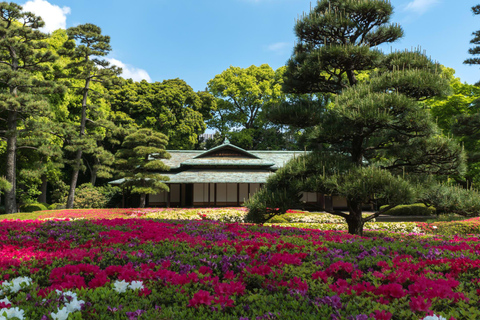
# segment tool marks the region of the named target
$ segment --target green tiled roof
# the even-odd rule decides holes
[[[248,151],[253,155],[254,155],[260,159],[251,159],[246,158],[240,159],[228,159],[228,163],[232,165],[244,165],[248,166],[249,163],[259,163],[260,160],[262,164],[267,162],[272,163],[273,169],[277,169],[284,166],[287,162],[293,158],[304,154],[304,151]],[[221,160],[221,158],[208,158],[192,159],[205,152],[201,150],[166,150],[171,154],[171,158],[167,160],[161,160],[172,169],[176,169],[181,167],[182,163],[189,164],[194,160],[195,161],[202,160],[202,165],[209,164],[216,165],[216,162]]]
[[[266,183],[267,178],[274,172],[266,170],[251,170],[247,171],[243,170],[232,170],[228,169],[216,170],[207,170],[193,169],[177,173],[166,173],[161,175],[170,177],[170,180],[164,182],[168,184],[175,183]],[[121,184],[126,180],[120,179],[108,183],[115,185]]]
[[[232,159],[226,158],[228,159],[218,158],[195,158],[181,163],[181,165],[202,166],[268,166],[270,167],[276,164],[274,162],[261,159]]]
[[[207,151],[203,150],[166,150],[170,153],[171,158],[163,161],[166,165],[170,167],[171,171],[161,174],[170,178],[167,183],[265,183],[268,177],[279,168],[283,167],[287,162],[293,158],[304,154],[304,151],[247,151],[227,143],[211,149]],[[222,148],[228,148],[239,152],[242,156],[228,156],[222,157],[213,155],[209,157],[215,151],[221,151]],[[112,184],[120,184],[125,181],[122,179],[110,182]],[[254,169],[255,166],[260,169]]]

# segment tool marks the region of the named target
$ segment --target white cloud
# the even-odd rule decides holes
[[[24,11],[31,12],[41,17],[45,23],[45,25],[42,29],[42,31],[49,33],[61,28],[64,29],[66,28],[66,19],[67,14],[70,14],[71,10],[70,8],[65,6],[61,8],[61,7],[52,4],[45,0],[32,0],[26,2],[23,6]]]
[[[405,10],[407,11],[411,11],[420,15],[424,13],[434,6],[438,3],[439,3],[439,0],[413,0],[406,5]]]
[[[130,78],[136,81],[146,80],[147,82],[151,82],[151,79],[149,75],[145,70],[133,67],[133,66],[126,64],[116,59],[112,58],[107,58],[106,60],[110,62],[111,64],[122,68],[122,72],[121,76],[126,79],[130,79]]]
[[[286,42],[276,42],[278,43],[274,43],[267,46],[267,50],[270,51],[272,51],[276,53],[281,54],[289,52],[293,48],[293,44]]]

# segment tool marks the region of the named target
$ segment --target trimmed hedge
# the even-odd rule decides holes
[[[417,204],[404,205],[400,205],[393,208],[389,210],[384,213],[385,215],[400,216],[428,216],[435,215],[436,211],[434,207],[426,207],[424,204],[420,203],[415,203]],[[385,207],[386,206],[382,206],[381,209]]]
[[[266,222],[269,223],[288,223],[290,222],[286,220],[286,219],[281,216],[275,216],[271,218]]]
[[[40,203],[29,203],[31,204],[27,204],[20,207],[20,211],[23,212],[31,212],[47,210],[47,208],[44,204]]]

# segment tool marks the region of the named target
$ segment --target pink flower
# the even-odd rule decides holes
[[[427,312],[431,306],[431,302],[430,302],[422,297],[411,297],[410,304],[409,303],[411,311],[415,312],[420,311]]]
[[[380,311],[381,310],[375,310],[375,312],[370,314],[370,317],[372,317],[376,320],[390,320],[392,317],[392,313],[389,312],[384,310]]]
[[[197,308],[200,304],[211,305],[213,298],[208,291],[200,290],[198,292],[194,294],[193,298],[190,300],[189,301],[188,307],[193,307]]]

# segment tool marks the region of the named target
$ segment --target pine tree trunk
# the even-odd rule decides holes
[[[8,112],[8,126],[7,141],[6,164],[6,177],[7,181],[11,183],[12,187],[10,190],[5,192],[5,212],[8,214],[17,212],[16,195],[16,157],[17,135],[17,112],[12,110]]]
[[[48,184],[47,177],[46,175],[42,175],[41,178],[42,182],[41,187],[40,189],[41,193],[37,199],[38,202],[43,203],[47,203],[47,188]]]
[[[97,165],[99,165],[99,161],[97,157],[94,157],[94,164],[90,171],[91,173],[90,184],[91,182],[92,186],[95,186],[97,175],[97,170],[98,172]]]
[[[67,200],[66,208],[71,209],[73,208],[75,192],[76,187],[81,164],[81,160],[83,151],[82,151],[81,146],[77,151],[74,163],[72,176],[69,193]],[[90,74],[86,80],[85,85],[82,103],[82,109],[79,139],[82,139],[85,134],[86,119],[86,115],[87,101],[90,80]]]
[[[145,208],[146,202],[146,195],[147,194],[143,193],[141,194],[140,195],[140,203],[139,207],[141,208]]]
[[[349,215],[347,219],[348,228],[348,232],[351,234],[362,236],[363,235],[363,231],[364,223],[362,216],[362,204],[354,201],[347,201],[347,203],[349,210]]]

